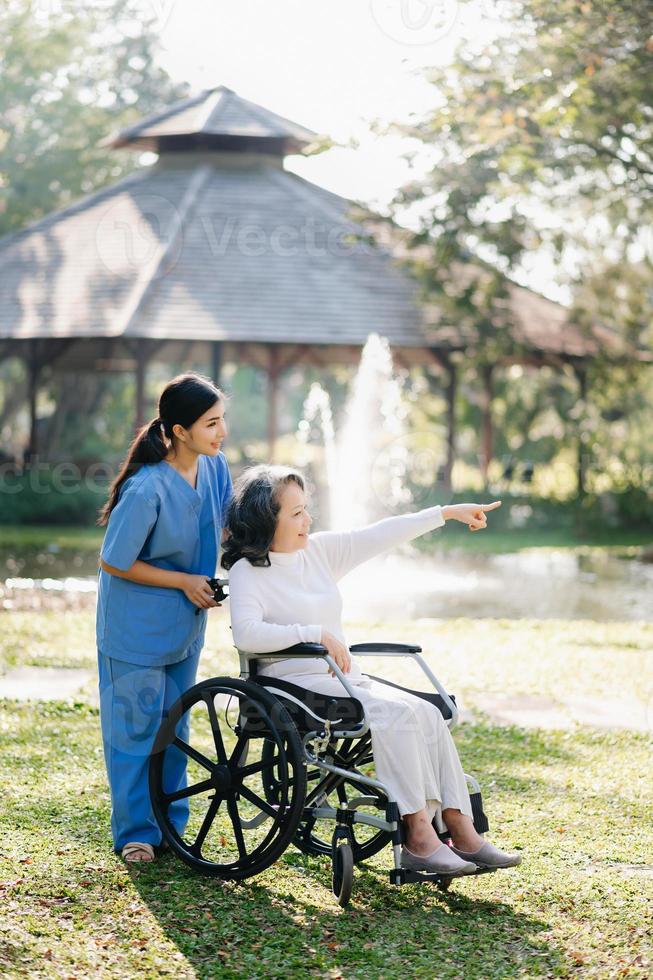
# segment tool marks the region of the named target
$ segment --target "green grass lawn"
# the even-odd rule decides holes
[[[46,547],[50,545],[66,548],[98,550],[105,532],[105,528],[88,527],[6,525],[0,525],[0,548],[19,547],[23,546],[32,547]]]
[[[95,708],[54,703],[33,706],[4,704],[2,726],[2,842],[0,970],[8,977],[213,977],[444,977],[449,978],[650,976],[653,965],[646,930],[646,903],[652,895],[650,796],[650,745],[644,737],[589,732],[553,733],[463,725],[455,737],[467,769],[481,776],[496,842],[525,851],[523,867],[456,883],[446,896],[425,885],[393,888],[386,879],[390,851],[381,852],[366,868],[357,870],[353,903],[341,911],[329,889],[329,861],[303,857],[292,848],[272,869],[240,885],[199,878],[168,855],[149,868],[128,869],[111,853],[108,835],[109,811]]]
[[[557,733],[480,724],[461,724],[455,736],[466,769],[480,780],[495,843],[525,852],[522,867],[454,883],[448,895],[421,884],[394,888],[388,883],[389,849],[356,872],[352,905],[341,911],[330,891],[329,861],[304,857],[292,847],[274,867],[242,885],[202,879],[168,855],[150,867],[126,868],[111,850],[108,801],[96,710],[83,696],[75,703],[1,704],[0,893],[0,974],[11,977],[209,978],[389,978],[648,977],[653,973],[650,933],[646,933],[653,898],[651,740],[646,734],[601,732],[585,728]],[[352,642],[370,637],[419,640],[440,677],[464,699],[478,690],[554,693],[560,683],[579,693],[650,692],[653,625],[506,621],[423,621],[415,623],[350,623],[347,630]],[[0,613],[0,671],[20,664],[92,666],[94,657],[92,613]],[[202,675],[236,672],[223,610],[211,615]],[[401,662],[392,661],[385,674],[399,676]]]
[[[562,689],[570,695],[632,698],[651,705],[651,717],[653,722],[653,623],[535,620],[454,619],[450,620],[419,619],[415,621],[345,620],[346,633],[351,643],[377,639],[419,643],[429,664],[445,685],[457,693],[463,704],[477,692],[541,695],[552,698]],[[0,612],[0,674],[20,665],[95,668],[96,660],[93,611],[85,611]],[[223,608],[210,613],[200,671],[203,677],[238,674],[238,664],[228,625],[228,612]],[[424,675],[407,660],[366,658],[364,669],[410,684],[424,682]],[[85,693],[92,694],[94,683]]]

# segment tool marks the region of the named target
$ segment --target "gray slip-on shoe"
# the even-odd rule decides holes
[[[485,842],[480,849],[474,852],[467,852],[460,850],[453,846],[450,848],[454,853],[465,861],[473,862],[478,868],[495,868],[497,869],[517,866],[521,863],[522,857],[520,853],[515,853],[511,854],[500,850],[489,842]]]
[[[401,851],[401,867],[410,870],[438,874],[449,877],[456,877],[474,873],[478,870],[476,864],[462,859],[456,855],[448,845],[443,844],[428,856],[415,855],[403,845]]]

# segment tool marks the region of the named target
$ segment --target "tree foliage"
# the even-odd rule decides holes
[[[478,369],[516,350],[506,300],[508,277],[524,278],[535,256],[545,252],[557,265],[557,283],[571,288],[570,317],[583,327],[599,321],[616,329],[630,344],[652,345],[653,291],[653,7],[638,0],[517,0],[502,6],[504,20],[495,38],[480,48],[461,46],[452,64],[426,72],[433,91],[433,107],[425,116],[391,127],[413,140],[414,179],[401,188],[391,206],[391,218],[411,228],[401,233],[413,270],[422,284],[425,300],[468,342],[466,360]],[[529,451],[536,459],[542,451],[527,434],[547,432],[547,445],[573,445],[579,422],[586,428],[583,438],[597,466],[629,452],[628,475],[650,473],[651,457],[643,421],[653,408],[649,370],[598,359],[589,375],[599,400],[592,406],[574,406],[569,380],[552,388],[558,419],[552,419],[550,398],[540,385],[532,406],[527,395],[534,378],[497,379],[497,420],[502,427],[496,448],[531,444]],[[636,431],[623,423],[629,411]]]
[[[156,63],[157,40],[147,5],[134,0],[4,0],[0,8],[0,234],[7,233],[121,177],[139,164],[136,154],[115,152],[100,144],[114,131],[184,95],[186,87],[175,85]]]
[[[572,235],[580,241],[601,231],[613,241],[616,232],[624,245],[638,240],[653,215],[653,7],[638,0],[562,0],[554,5],[543,0],[521,0],[510,5],[510,17],[498,37],[480,52],[463,46],[452,66],[427,72],[436,96],[436,107],[421,121],[398,127],[431,152],[432,167],[426,178],[404,188],[395,204],[427,200],[420,230],[430,233],[437,227],[438,251],[449,260],[469,250],[494,257],[505,271],[515,267],[524,252],[548,241],[559,251]],[[550,225],[546,214],[557,218]]]
[[[176,85],[156,63],[157,39],[148,5],[132,0],[5,0],[0,9],[0,234],[8,233],[116,180],[139,165],[137,154],[112,150],[101,143],[113,132],[187,94],[185,86]],[[75,385],[67,374],[45,371],[39,400],[50,404],[48,424],[40,426],[41,445],[51,459],[66,453],[74,458],[114,450],[101,416],[115,403],[115,412],[124,414],[121,379],[98,375],[78,378]],[[26,403],[26,372],[10,360],[0,368],[0,433],[7,447],[16,450],[17,434],[27,424],[21,409]]]

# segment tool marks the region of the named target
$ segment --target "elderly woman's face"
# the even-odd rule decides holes
[[[296,482],[292,481],[282,487],[279,497],[279,503],[280,507],[277,519],[276,529],[270,550],[277,552],[293,552],[306,546],[312,519],[307,509],[306,495]]]

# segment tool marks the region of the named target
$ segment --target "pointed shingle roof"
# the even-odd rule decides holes
[[[240,96],[225,86],[202,91],[198,96],[178,101],[160,112],[148,116],[109,139],[106,144],[114,148],[130,147],[161,152],[195,147],[230,150],[271,152],[283,155],[300,152],[317,138],[316,133]]]
[[[351,202],[266,161],[224,154],[214,163],[208,155],[199,158],[196,167],[161,164],[141,171],[75,205],[55,213],[0,242],[0,337],[136,337],[330,345],[362,345],[371,331],[381,332],[395,346],[419,348],[427,343],[414,284],[396,268],[391,254],[361,239],[361,229],[347,217]]]
[[[0,241],[0,338],[140,338],[353,347],[362,347],[371,331],[384,335],[396,350],[464,350],[469,342],[459,325],[442,323],[437,310],[422,302],[417,282],[397,265],[398,249],[373,242],[350,217],[351,202],[286,170],[280,157],[304,145],[315,134],[221,87],[183,101],[145,119],[113,140],[112,145],[191,150],[185,154],[161,152],[159,162],[36,222]],[[526,345],[535,351],[580,357],[614,346],[608,336],[585,337],[568,319],[565,308],[516,285],[510,290],[517,326]]]

